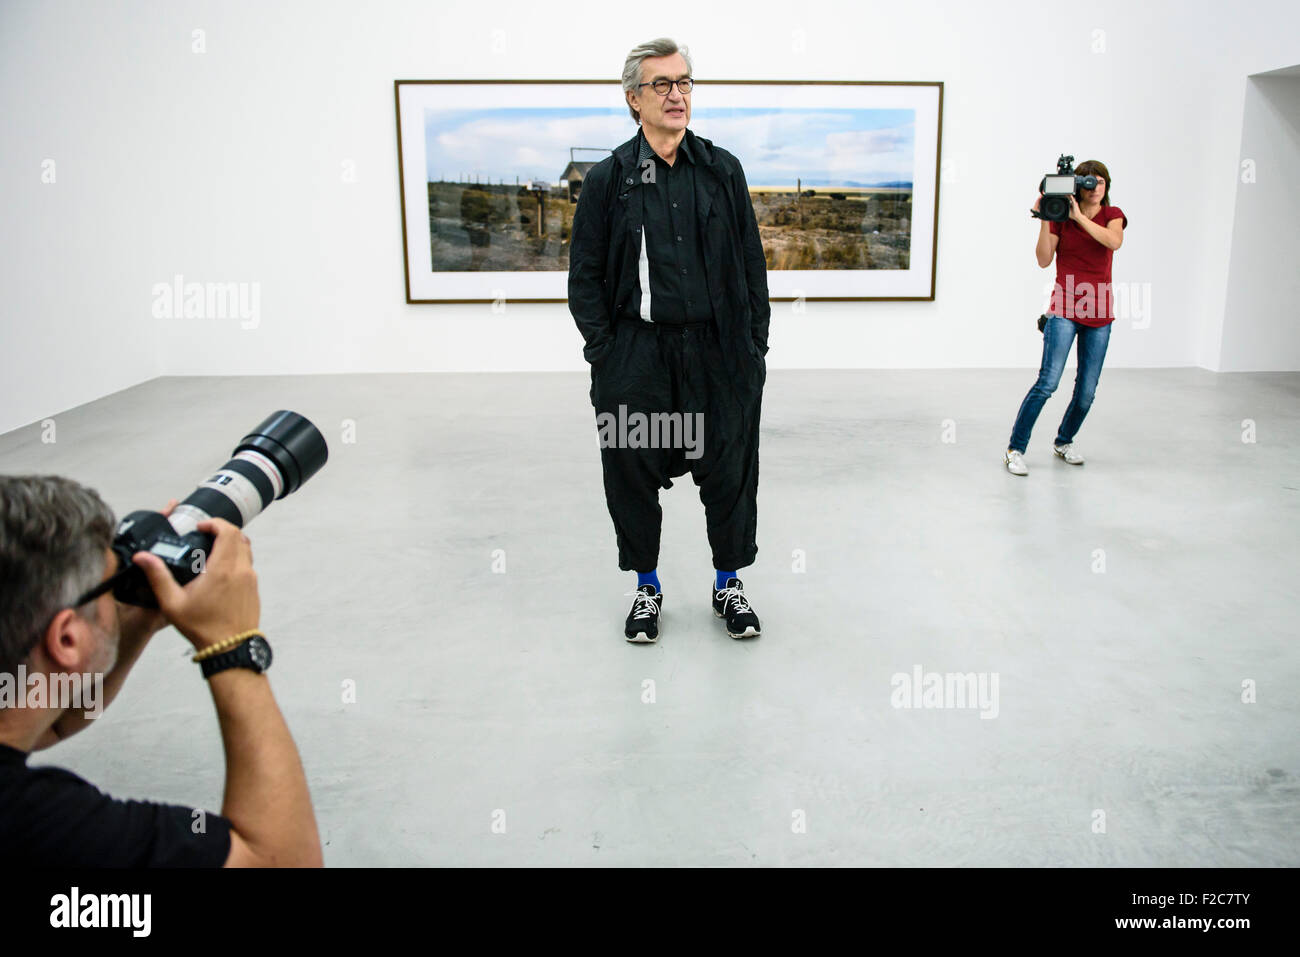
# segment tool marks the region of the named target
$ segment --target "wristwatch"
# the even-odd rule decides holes
[[[246,668],[258,673],[264,673],[272,663],[272,653],[269,643],[259,635],[255,635],[231,650],[200,661],[203,677],[207,679],[220,672],[233,668]]]

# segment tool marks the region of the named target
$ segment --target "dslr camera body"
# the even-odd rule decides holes
[[[1097,187],[1097,179],[1094,175],[1079,176],[1074,173],[1074,156],[1063,154],[1058,158],[1058,169],[1056,174],[1046,174],[1041,181],[1039,189],[1042,198],[1037,211],[1031,210],[1031,215],[1046,221],[1063,222],[1069,219],[1071,210],[1069,197],[1073,195],[1077,201],[1082,190],[1091,190]]]

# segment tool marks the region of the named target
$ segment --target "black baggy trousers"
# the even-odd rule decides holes
[[[672,488],[672,478],[691,473],[705,508],[707,532],[715,569],[737,570],[755,562],[760,408],[766,372],[764,358],[745,352],[729,373],[715,327],[709,323],[673,325],[626,318],[615,323],[615,344],[591,370],[591,398],[596,417],[607,506],[615,527],[621,569],[648,573],[658,566],[662,518],[658,489]]]

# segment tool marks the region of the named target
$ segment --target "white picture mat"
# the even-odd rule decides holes
[[[764,84],[706,83],[702,79],[694,95],[691,130],[708,139],[707,108],[699,106],[707,92],[708,106],[806,109],[823,107],[915,110],[913,191],[909,270],[834,270],[768,270],[769,296],[774,299],[843,296],[926,298],[930,296],[936,196],[939,89],[938,85]],[[563,271],[434,272],[430,266],[425,137],[426,109],[461,110],[533,107],[608,107],[621,101],[619,84],[549,83],[466,83],[400,83],[398,113],[401,126],[409,297],[412,301],[450,299],[498,300],[567,299],[567,273]],[[629,116],[627,139],[636,133]]]

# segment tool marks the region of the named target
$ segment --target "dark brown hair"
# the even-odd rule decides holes
[[[1101,201],[1102,206],[1110,206],[1110,193],[1112,182],[1108,169],[1104,164],[1096,160],[1088,160],[1075,167],[1075,174],[1083,176],[1090,175],[1098,176],[1104,179],[1106,186],[1105,192]]]

